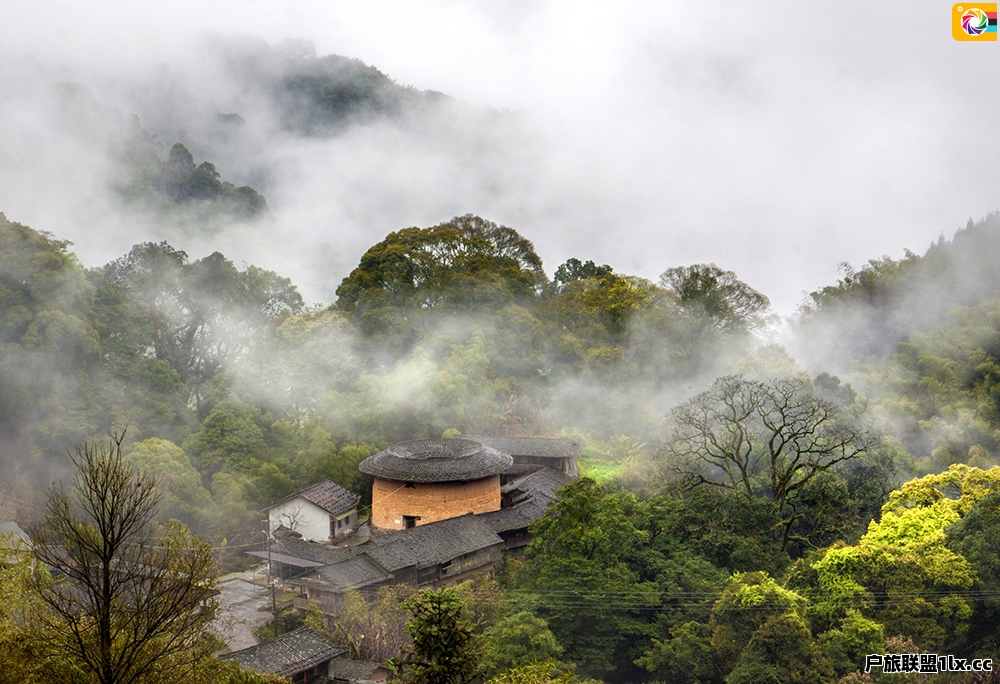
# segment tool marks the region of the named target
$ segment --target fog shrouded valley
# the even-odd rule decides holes
[[[50,574],[13,561],[1,568],[0,657],[15,681],[265,682],[278,668],[251,674],[211,655],[236,649],[207,618],[227,600],[189,592],[216,587],[217,571],[247,572],[275,543],[283,564],[273,618],[247,638],[264,643],[304,625],[357,660],[388,664],[403,682],[427,682],[421,616],[451,610],[454,632],[448,682],[883,682],[892,669],[864,673],[867,654],[950,654],[973,661],[1000,656],[1000,553],[991,541],[1000,531],[1000,273],[999,155],[981,117],[998,96],[984,46],[951,40],[947,8],[838,5],[817,25],[802,6],[594,9],[549,3],[392,5],[179,3],[172,10],[53,2],[12,7],[0,60],[0,522],[21,526]],[[447,437],[573,449],[564,471],[497,471],[496,507],[430,520],[404,511],[401,530],[375,529],[385,481],[420,489],[372,468],[401,442],[448,450]],[[164,583],[193,601],[162,634],[131,641],[67,608],[90,584],[88,547],[105,529],[85,522],[104,467],[121,474],[150,532],[104,567],[132,567],[130,597]],[[279,536],[264,512],[314,486],[334,487],[358,509],[334,521],[322,545],[303,538],[304,523],[290,518]],[[385,549],[397,542],[445,554],[431,532],[448,519],[494,541],[449,557],[389,568]],[[341,579],[340,563],[366,564],[380,579]],[[925,681],[979,682],[970,674],[938,674]],[[160,654],[106,666],[111,653]],[[955,73],[976,74],[972,89],[955,84]],[[126,595],[108,615],[134,610]],[[333,591],[337,606],[310,594]],[[485,547],[497,555],[475,566]]]

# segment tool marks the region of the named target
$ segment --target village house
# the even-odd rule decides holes
[[[293,494],[264,509],[268,517],[268,532],[273,537],[283,531],[290,531],[309,541],[328,542],[347,536],[357,530],[359,495],[338,484],[330,478]]]
[[[510,455],[469,439],[433,439],[402,442],[363,461],[359,469],[374,476],[371,530],[365,525],[366,536],[348,545],[317,544],[290,532],[307,529],[297,520],[273,516],[274,510],[308,496],[317,498],[310,487],[270,508],[273,531],[276,521],[287,534],[276,534],[268,549],[248,551],[250,555],[270,561],[272,573],[300,592],[292,605],[302,609],[313,603],[331,618],[340,614],[345,592],[355,589],[371,600],[380,587],[401,584],[422,588],[456,585],[477,573],[489,574],[505,552],[517,552],[530,542],[529,525],[544,515],[557,490],[576,479],[563,469],[575,470],[575,454],[580,446],[571,440],[546,440],[546,446],[529,449],[522,443],[519,451],[550,455],[558,469],[531,463],[520,476],[508,472],[514,464]],[[507,472],[511,480],[500,485],[500,473]],[[357,505],[356,497],[345,503]]]
[[[419,588],[453,586],[478,573],[488,573],[501,557],[505,545],[504,540],[476,515],[468,514],[464,516],[374,537],[368,543],[344,550],[354,555],[308,573],[308,576],[289,579],[284,584],[301,589],[301,596],[293,604],[303,609],[310,600],[328,615],[339,615],[344,592],[355,588],[370,599],[382,585],[405,584]],[[282,545],[280,549],[294,552]]]
[[[31,549],[31,541],[29,537],[16,522],[0,522],[0,546],[7,551],[26,550]]]
[[[530,540],[529,525],[544,514],[547,507],[555,499],[557,490],[573,481],[569,476],[546,468],[518,478],[504,486],[501,493],[505,506],[500,510],[460,517],[378,535],[360,545],[336,548],[290,539],[276,540],[271,551],[276,574],[286,578],[285,585],[299,589],[300,595],[292,603],[303,610],[311,602],[332,618],[340,614],[344,593],[353,588],[371,600],[380,587],[402,583],[421,588],[456,585],[476,573],[488,574],[504,552],[512,552],[523,548]],[[258,551],[251,554],[262,558],[263,552]]]
[[[547,508],[556,498],[556,491],[576,479],[564,473],[546,467],[516,478],[501,486],[502,506],[500,510],[476,516],[505,541],[504,551],[511,551],[524,548],[530,542],[531,538],[528,528],[533,521],[543,516]]]
[[[247,554],[270,562],[272,574],[280,579],[292,578],[314,572],[320,568],[337,563],[352,557],[356,553],[351,547],[338,547],[301,540],[293,536],[279,537],[272,541],[269,549],[246,551]]]
[[[361,471],[374,477],[372,492],[372,526],[381,530],[406,529],[471,513],[493,511],[501,509],[500,474],[513,464],[511,456],[475,441],[463,439],[426,439],[402,442],[365,459],[358,465]]]
[[[305,684],[325,682],[329,677],[333,660],[347,653],[348,648],[334,644],[318,633],[306,626],[248,648],[218,656],[221,660],[233,660],[243,668],[267,674],[272,674],[291,679],[293,684]]]

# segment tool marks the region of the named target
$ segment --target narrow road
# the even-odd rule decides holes
[[[248,572],[242,574],[226,576],[220,584],[220,594],[218,598],[220,606],[220,616],[214,627],[216,633],[227,645],[232,652],[255,645],[257,641],[250,630],[269,621],[271,616],[266,588],[250,583],[254,573]]]

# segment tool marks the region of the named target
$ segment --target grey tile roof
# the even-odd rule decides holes
[[[271,545],[272,554],[277,553],[326,565],[337,563],[357,555],[356,547],[336,547],[294,539],[287,539],[274,540]]]
[[[492,532],[499,533],[519,529],[526,528],[535,518],[528,515],[517,506],[504,509],[496,511],[479,514],[476,516],[489,527]]]
[[[528,496],[516,503],[514,507],[519,513],[532,521],[536,520],[544,515],[549,505],[554,499],[539,493]]]
[[[395,572],[400,569],[413,566],[420,568],[440,564],[470,553],[495,545],[503,544],[503,540],[475,515],[469,514],[463,516],[390,533],[383,536],[373,537],[364,552],[388,572]]]
[[[247,551],[246,554],[275,563],[290,565],[294,567],[303,568],[310,568],[323,567],[323,563],[298,558],[298,557],[277,553],[272,550],[269,554],[267,551]]]
[[[475,480],[497,475],[505,471],[513,462],[512,456],[474,441],[462,439],[427,439],[402,442],[367,458],[359,464],[359,470],[379,478],[402,482],[442,482]]]
[[[360,555],[350,559],[321,568],[317,573],[319,577],[333,589],[345,589],[353,587],[362,587],[389,579],[391,575],[370,558],[365,555]]]
[[[380,669],[388,669],[383,665],[376,662],[361,661],[351,660],[343,658],[338,658],[331,661],[329,674],[331,678],[344,681],[367,680]]]
[[[333,644],[321,635],[307,627],[303,627],[252,647],[231,653],[220,655],[221,659],[236,661],[241,667],[260,672],[286,676],[314,667],[346,653],[348,648]]]
[[[470,436],[466,438],[473,440],[513,456],[523,456],[565,458],[575,456],[584,446],[570,438],[512,437]]]
[[[574,478],[561,472],[548,468],[543,468],[530,474],[515,479],[501,487],[501,493],[506,494],[513,494],[515,502],[534,494],[540,494],[554,500],[557,490],[574,481]]]
[[[476,515],[491,529],[497,533],[526,528],[535,520],[542,517],[550,503],[556,499],[555,491],[575,479],[560,472],[545,468],[515,480],[503,486],[502,491],[513,496],[514,505],[500,510]]]
[[[269,506],[267,510],[287,501],[300,497],[321,508],[332,515],[339,515],[357,507],[361,496],[336,483],[333,479],[328,479],[309,486]]]

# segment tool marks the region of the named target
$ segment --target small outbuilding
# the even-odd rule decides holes
[[[324,681],[329,675],[331,661],[347,653],[348,648],[334,644],[318,633],[307,627],[303,627],[270,640],[242,650],[217,656],[221,659],[234,661],[244,668],[264,673],[290,678],[293,684],[305,684]]]
[[[572,439],[563,438],[471,436],[467,438],[508,454],[513,458],[513,464],[504,474],[505,481],[546,468],[561,472],[574,479],[579,477],[577,456],[584,446]]]
[[[290,531],[300,534],[302,539],[312,541],[331,541],[352,533],[357,529],[360,496],[330,479],[312,485],[273,504],[265,509],[269,522],[269,531],[272,537],[280,528],[284,533]]]
[[[425,439],[399,443],[362,461],[358,466],[361,471],[374,477],[372,492],[372,526],[383,530],[406,529],[471,513],[475,514],[498,510],[501,506],[500,475],[513,464],[513,459],[507,454],[476,441],[461,439]]]

